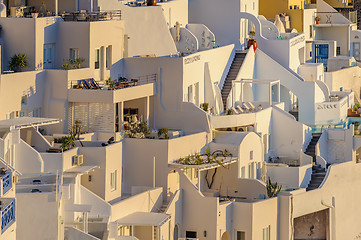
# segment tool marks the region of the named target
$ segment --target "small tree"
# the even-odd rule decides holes
[[[158,137],[161,139],[169,139],[169,137],[168,133],[169,129],[168,128],[164,128],[164,127],[160,129],[158,129]]]
[[[75,124],[72,127],[71,135],[73,135],[75,139],[79,139],[80,137],[81,129],[83,128],[82,121],[78,120],[75,120]]]
[[[75,139],[74,135],[70,134],[70,135],[63,137],[62,140],[63,141],[61,147],[63,150],[64,151],[68,150],[76,146],[75,143]]]
[[[27,58],[26,54],[14,54],[11,58],[9,62],[9,69],[12,71],[17,72],[21,71],[28,66]]]

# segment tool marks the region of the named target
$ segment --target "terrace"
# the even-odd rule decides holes
[[[341,26],[353,24],[357,24],[357,11],[352,11],[344,13],[334,12],[315,12],[314,19],[320,18],[319,19],[321,20],[315,22],[314,27],[318,27],[337,26]]]
[[[64,21],[72,21],[85,22],[102,21],[117,20],[121,20],[121,12],[120,10],[110,11],[88,12],[84,10],[80,10],[82,11],[78,11],[66,13],[62,14],[61,16]]]
[[[58,180],[57,175],[53,174],[40,174],[36,175],[25,175],[19,176],[19,180],[17,184],[16,191],[17,194],[22,193],[55,193],[55,191],[57,191],[58,184],[59,184]]]
[[[8,5],[9,12],[9,16],[13,17],[22,18],[33,18],[44,17],[61,16],[64,21],[78,21],[87,22],[100,21],[117,20],[121,20],[121,10],[88,12],[87,10],[71,11],[70,13],[68,10],[64,11],[66,9],[59,9],[58,1],[55,2],[54,7],[47,7],[47,4],[43,1],[40,5],[38,1],[27,0],[25,5],[14,5],[17,3],[10,3],[10,8]]]
[[[354,101],[354,92],[342,91],[334,91],[330,92],[329,99],[325,101],[320,103],[316,103],[315,110],[315,125],[330,124],[337,124],[341,122],[346,118],[348,113],[348,109],[353,105]]]
[[[157,79],[157,74],[152,74],[148,75],[127,79],[125,78],[121,78],[117,81],[113,80],[108,80],[105,82],[101,81],[97,81],[92,78],[86,79],[82,79],[73,81],[69,81],[68,89],[69,101],[72,102],[105,102],[112,103],[134,99],[146,96],[150,96],[155,94],[155,90]]]

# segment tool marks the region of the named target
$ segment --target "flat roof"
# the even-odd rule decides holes
[[[47,118],[27,117],[22,117],[20,118],[19,118],[3,120],[0,121],[0,128],[8,128],[13,127],[17,129],[27,128],[31,127],[47,125],[59,123],[60,121],[59,119],[51,118]]]
[[[162,225],[170,219],[170,216],[166,214],[162,213],[148,212],[135,212],[133,213],[128,215],[121,218],[117,220],[116,221],[118,225],[123,225],[142,226],[160,226]]]

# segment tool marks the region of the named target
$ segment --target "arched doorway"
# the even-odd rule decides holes
[[[231,240],[230,234],[228,232],[224,232],[222,236],[221,240]]]
[[[178,225],[176,224],[174,228],[174,240],[178,240]]]

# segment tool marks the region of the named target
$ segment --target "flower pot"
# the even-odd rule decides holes
[[[147,6],[155,6],[157,4],[157,0],[147,0]]]
[[[247,45],[247,49],[249,49],[252,45],[255,52],[257,48],[257,43],[256,39],[249,39]]]
[[[320,20],[315,20],[316,22],[316,24],[320,24]]]

